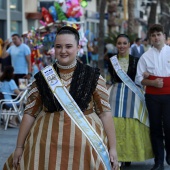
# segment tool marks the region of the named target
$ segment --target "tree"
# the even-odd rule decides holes
[[[134,30],[135,22],[134,15],[135,1],[133,0],[128,0],[128,10],[129,8],[128,13],[128,35],[133,35],[134,34]]]
[[[159,21],[164,27],[165,33],[166,31],[167,36],[169,36],[170,32],[170,12],[169,7],[170,9],[169,0],[161,0],[160,3],[161,8],[161,12]]]
[[[103,74],[104,66],[103,62],[104,50],[104,36],[105,38],[104,29],[104,22],[105,14],[106,2],[107,4],[106,0],[100,0],[99,15],[100,13],[99,24],[99,30],[98,45],[99,48],[98,52],[99,56],[98,67],[100,68],[101,72],[101,74]]]
[[[149,16],[148,21],[148,28],[153,24],[157,23],[156,22],[157,8],[158,1],[156,0],[155,0],[154,4],[152,1],[151,3],[151,7]],[[162,1],[163,0],[161,0],[161,1]]]

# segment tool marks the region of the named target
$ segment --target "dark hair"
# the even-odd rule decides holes
[[[158,24],[153,24],[149,29],[149,33],[148,31],[149,35],[150,35],[155,32],[160,32],[164,33],[164,29],[162,25]]]
[[[138,37],[135,39],[135,41],[136,43],[140,41],[142,39]]]
[[[123,34],[119,34],[116,38],[116,43],[118,39],[122,37],[126,38],[130,43],[130,40],[128,36],[129,35]]]
[[[14,68],[11,66],[6,66],[4,69],[4,71],[1,77],[0,76],[0,80],[1,82],[6,81],[11,81],[9,80],[13,79],[14,75],[13,72],[14,74]]]
[[[57,35],[66,34],[70,34],[74,35],[78,45],[79,43],[79,41],[80,37],[78,31],[74,28],[70,26],[65,26],[61,27],[57,32],[56,36],[57,38]]]
[[[12,37],[17,36],[19,39],[20,37],[20,35],[15,33],[15,34],[12,35]]]
[[[148,38],[146,38],[142,41],[148,41]]]

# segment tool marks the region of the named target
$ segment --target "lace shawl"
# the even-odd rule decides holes
[[[95,89],[96,88],[100,73],[98,68],[93,68],[89,66],[82,64],[79,62],[77,62],[76,68],[73,74],[73,76],[69,91],[71,95],[82,111],[85,111],[87,108],[89,103],[90,103],[92,95]],[[59,111],[63,110],[63,109],[57,100],[54,96],[44,78],[41,72],[38,72],[35,76],[37,87],[41,96],[43,104],[47,109],[50,112]],[[59,76],[59,71],[56,64],[53,65],[53,66],[56,70]]]

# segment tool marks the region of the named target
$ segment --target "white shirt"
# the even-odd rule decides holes
[[[137,69],[137,73],[135,79],[136,84],[141,85],[141,81],[143,80],[143,74],[144,72],[148,72],[151,75],[163,77],[170,77],[170,47],[166,45],[164,45],[160,52],[159,50],[154,47],[151,48],[143,54],[140,58],[138,62]]]
[[[137,49],[140,54],[140,45],[138,45],[136,44]]]

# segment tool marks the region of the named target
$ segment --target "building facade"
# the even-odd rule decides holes
[[[5,0],[0,0],[0,14],[1,12],[0,19],[0,36],[2,39],[6,39],[11,37],[11,34],[15,33],[19,33],[21,34],[23,30],[23,26],[24,22],[23,23],[24,18],[23,11],[23,5],[22,1],[18,0],[9,0],[3,1]]]
[[[4,40],[10,38],[13,33],[17,33],[21,35],[29,31],[33,27],[38,29],[41,25],[39,21],[42,17],[40,9],[43,5],[48,7],[54,3],[54,0],[0,0],[0,14],[1,12],[0,19],[0,37]],[[83,15],[80,19],[84,24],[84,28],[86,35],[87,36],[89,40],[94,40],[93,39],[98,37],[99,29],[99,11],[98,13],[99,0],[87,0],[87,7],[83,8]],[[105,22],[105,29],[107,32],[107,22]]]

